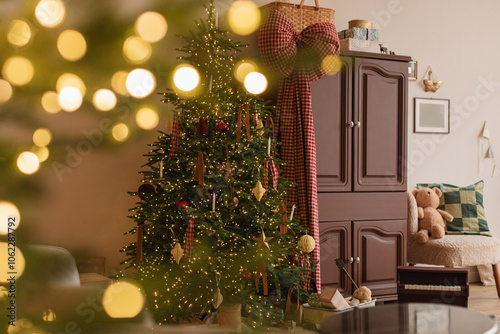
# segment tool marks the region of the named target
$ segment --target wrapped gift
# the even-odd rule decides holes
[[[355,28],[348,28],[350,29],[343,30],[337,35],[339,35],[339,39],[345,39],[350,38],[357,39],[374,41],[378,41],[379,37],[379,30],[377,29]]]
[[[386,44],[382,42],[374,41],[363,40],[350,38],[340,40],[340,50],[346,50],[359,51],[366,52],[381,53],[381,44],[385,46]]]
[[[319,299],[323,305],[324,306],[329,308],[338,309],[343,309],[349,307],[349,305],[347,302],[338,290],[333,288],[327,287],[325,287],[322,292],[319,298]]]
[[[309,298],[307,303],[311,306],[314,307],[322,307],[322,304],[320,300],[320,294],[318,293],[311,293],[311,294]]]

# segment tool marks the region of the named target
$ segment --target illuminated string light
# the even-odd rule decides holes
[[[158,125],[159,121],[159,117],[157,111],[149,107],[142,107],[137,111],[136,118],[135,117],[137,125],[142,129],[147,130],[155,129],[154,128]]]
[[[7,101],[11,98],[13,94],[13,90],[11,85],[8,81],[1,79],[0,80],[0,103],[6,102]]]
[[[129,134],[129,129],[127,125],[123,123],[119,123],[115,125],[114,125],[112,129],[112,135],[114,139],[120,142],[122,142],[126,140],[128,138]]]
[[[87,45],[84,36],[80,32],[73,30],[64,30],[59,36],[57,42],[57,46],[58,50],[63,58],[69,61],[76,61],[81,59],[85,54],[87,49]]]
[[[145,69],[135,69],[128,74],[126,81],[126,87],[129,93],[133,96],[139,98],[143,98],[150,95],[156,87],[156,80],[152,73]]]
[[[9,268],[9,257],[13,247],[6,242],[0,242],[0,283],[8,283],[11,276],[12,269]],[[13,250],[15,254],[15,261],[16,279],[20,278],[24,272],[26,263],[24,256],[20,248],[16,246]]]
[[[80,108],[83,101],[83,97],[81,91],[76,87],[70,86],[63,87],[59,93],[59,97],[58,100],[60,105],[63,110],[68,112],[72,112]]]
[[[111,90],[105,89],[100,89],[94,93],[93,98],[93,104],[95,108],[101,111],[108,111],[112,109],[116,106],[117,100],[116,96],[115,95]]]
[[[54,91],[48,91],[43,94],[41,100],[41,104],[44,110],[49,113],[53,114],[58,113],[61,109],[61,108],[59,104],[59,95]]]
[[[244,82],[245,77],[250,73],[252,72],[256,72],[257,71],[257,67],[255,63],[251,62],[252,61],[241,60],[236,64],[234,74],[235,74],[235,78],[240,82]]]
[[[39,128],[34,132],[33,137],[33,141],[36,146],[40,147],[44,147],[48,145],[51,141],[52,137],[51,131],[45,128]]]
[[[198,72],[193,66],[184,64],[179,66],[174,73],[173,81],[176,87],[182,91],[186,92],[194,90],[198,85],[200,81],[200,77]]]
[[[152,52],[152,48],[150,44],[142,38],[135,36],[131,36],[125,40],[123,47],[123,52],[127,60],[134,64],[139,64],[143,63],[148,60],[151,56]]]
[[[45,27],[52,28],[59,26],[64,20],[66,15],[66,9],[64,3],[60,0],[41,0],[38,4],[35,9],[35,16],[38,21],[41,25]]]
[[[63,88],[69,86],[78,88],[78,89],[83,97],[86,93],[86,86],[84,82],[78,75],[71,73],[64,73],[58,77],[58,79],[56,83],[56,89],[59,94]]]
[[[20,223],[21,219],[20,213],[17,207],[13,203],[6,201],[0,201],[0,219],[6,223],[0,225],[0,235],[7,235],[9,231],[9,227],[11,228],[11,231],[17,229]],[[16,224],[9,226],[8,222],[9,222],[9,218],[14,218],[13,222]]]
[[[41,147],[35,146],[32,148],[32,152],[36,154],[40,162],[41,163],[47,160],[50,154],[50,152],[48,148],[46,147]]]
[[[250,93],[256,95],[260,94],[266,90],[268,85],[266,77],[263,74],[259,72],[251,72],[245,77],[244,84],[245,89]]]
[[[21,153],[18,157],[17,162],[17,166],[19,170],[23,173],[28,175],[33,174],[38,171],[38,170],[40,166],[40,162],[38,158],[33,152],[26,151]]]
[[[20,20],[13,20],[10,24],[7,30],[7,41],[12,45],[18,47],[22,47],[28,44],[32,38],[32,34],[31,29],[27,22]]]
[[[340,57],[333,55],[327,55],[322,61],[321,67],[322,67],[323,72],[327,74],[328,75],[333,75],[339,72],[341,68],[342,64]]]
[[[144,13],[140,15],[136,21],[135,26],[135,30],[138,35],[144,40],[148,42],[153,43],[157,42],[164,38],[167,32],[168,27],[167,22],[163,16],[157,12],[153,12],[149,11]]]
[[[15,86],[23,86],[29,83],[32,79],[34,75],[34,68],[30,60],[24,57],[18,56],[12,56],[7,59],[4,64],[2,68],[2,74],[5,79]]]
[[[106,289],[103,295],[102,302],[103,307],[107,314],[112,318],[134,318],[142,311],[145,301],[144,294],[141,288],[136,284],[130,281],[122,280],[118,280],[106,288]]]
[[[238,0],[233,2],[231,6],[228,11],[228,22],[233,32],[240,35],[248,35],[254,32],[258,28],[260,24],[261,16],[259,8],[251,1],[245,0]]]
[[[126,84],[127,77],[129,73],[125,71],[117,71],[112,77],[111,82],[111,86],[115,93],[125,96],[129,96],[130,95],[127,89]]]

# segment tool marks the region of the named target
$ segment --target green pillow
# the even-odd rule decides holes
[[[444,183],[416,184],[419,189],[427,187],[432,188],[437,187],[441,189],[443,193],[440,199],[440,204],[438,208],[449,213],[454,217],[453,222],[446,222],[446,234],[466,234],[492,236],[490,233],[484,211],[483,200],[483,191],[484,183],[482,180],[474,184],[464,187],[460,187]]]

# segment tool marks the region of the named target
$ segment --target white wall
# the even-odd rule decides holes
[[[500,134],[496,130],[500,125],[500,65],[499,61],[500,41],[498,18],[500,11],[500,2],[492,0],[478,2],[463,0],[358,0],[354,1],[334,0],[318,0],[321,6],[335,9],[337,31],[348,28],[348,21],[354,19],[364,19],[373,21],[376,28],[380,29],[380,40],[387,43],[390,50],[402,55],[407,55],[418,61],[418,81],[409,81],[408,122],[408,185],[420,182],[444,182],[462,186],[471,184],[481,179],[485,180],[485,211],[493,234],[500,237],[500,176],[492,177],[493,164],[491,160],[483,160],[483,169],[478,171],[479,146],[478,139],[484,121],[488,121],[492,137],[492,146],[500,161]],[[413,97],[451,99],[451,133],[440,137],[429,134],[413,134]],[[422,76],[430,64],[439,80],[444,80],[444,85],[435,93],[423,92]],[[260,0],[256,4],[261,5],[270,1]],[[305,5],[313,5],[314,1],[306,0]],[[492,82],[487,87],[483,82]]]

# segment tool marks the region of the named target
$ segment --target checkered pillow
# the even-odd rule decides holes
[[[443,193],[440,199],[439,209],[446,211],[454,217],[453,222],[447,222],[446,234],[466,234],[491,236],[488,226],[484,211],[483,200],[483,191],[484,183],[482,180],[474,184],[464,187],[460,187],[448,184],[441,183],[421,184],[417,184],[418,189],[427,187],[432,188],[437,187],[441,189]]]

